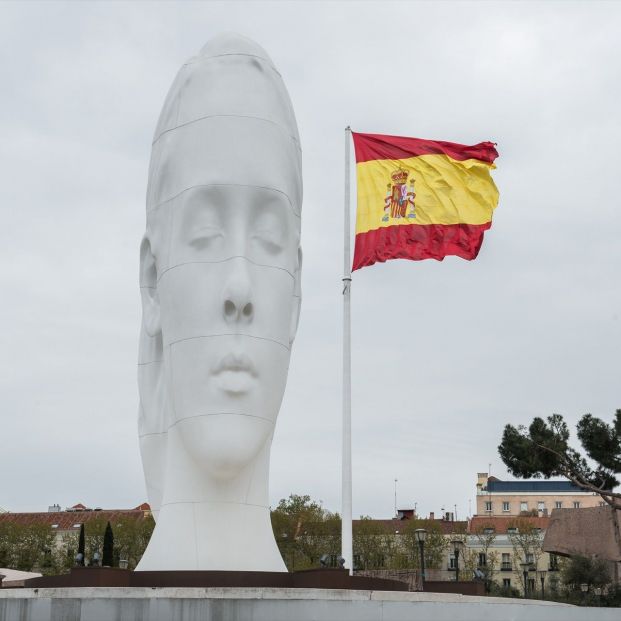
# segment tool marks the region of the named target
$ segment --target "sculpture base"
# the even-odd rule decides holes
[[[344,569],[313,569],[289,573],[285,572],[209,571],[134,571],[122,569],[102,567],[81,567],[72,569],[71,573],[54,576],[45,576],[26,580],[24,586],[28,588],[104,587],[141,587],[178,588],[182,587],[217,588],[229,587],[272,588],[306,588],[367,590],[378,591],[408,591],[408,585],[402,581],[370,577],[352,576]]]
[[[84,587],[80,588],[16,588],[0,589],[0,619],[8,621],[181,621],[192,619],[207,621],[309,621],[420,621],[480,621],[484,619],[505,621],[619,621],[619,611],[614,608],[585,608],[543,601],[430,593],[310,588],[212,588]]]

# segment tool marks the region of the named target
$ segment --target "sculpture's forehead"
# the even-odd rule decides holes
[[[285,195],[290,203],[295,214],[300,215],[302,195],[300,153],[297,144],[278,126],[264,120],[241,117],[209,117],[163,134],[153,147],[147,203],[148,210],[173,199],[191,188],[209,185],[225,185],[250,186],[272,189]]]
[[[206,57],[200,56],[190,61],[181,68],[170,90],[162,110],[155,133],[154,140],[174,128],[211,116],[238,116],[262,119],[276,124],[295,141],[299,143],[296,122],[289,96],[280,76],[269,60],[247,53],[224,53],[220,55]]]
[[[264,50],[254,42],[238,35],[222,35],[211,40],[198,55],[181,68],[166,98],[155,133],[149,176],[147,208],[151,209],[198,185],[231,184],[271,188],[287,195],[295,212],[299,215],[302,200],[301,155],[297,126],[291,103],[282,79]]]

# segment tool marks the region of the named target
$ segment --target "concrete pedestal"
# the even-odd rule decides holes
[[[524,600],[427,593],[326,589],[232,588],[186,588],[85,587],[61,589],[0,589],[0,621],[171,621],[175,620],[230,621],[402,621],[480,621],[484,619],[495,621],[618,621],[619,609],[583,608],[534,600]]]

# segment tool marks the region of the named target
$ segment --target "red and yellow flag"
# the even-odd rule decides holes
[[[498,154],[493,143],[485,142],[470,146],[447,142],[384,135],[353,133],[356,160],[358,197],[354,259],[352,270],[397,258],[420,260],[430,258],[441,260],[448,255],[454,255],[470,260],[476,258],[483,240],[484,231],[491,227],[492,214],[498,203],[498,191],[490,175],[493,163]]]

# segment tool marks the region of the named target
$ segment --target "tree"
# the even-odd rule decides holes
[[[610,583],[611,579],[608,563],[602,559],[579,556],[570,558],[564,566],[561,573],[563,583],[571,589],[575,591],[580,590],[582,584],[586,584],[590,587],[601,587]]]
[[[353,529],[353,551],[355,562],[355,569],[380,569],[386,566],[388,554],[390,550],[390,544],[388,540],[390,536],[389,532],[382,523],[367,516],[361,516],[360,520],[357,521]]]
[[[78,545],[78,555],[82,554],[81,555],[81,561],[79,561],[80,566],[85,564],[85,530],[84,523],[80,523],[80,527]]]
[[[339,516],[324,509],[321,504],[314,501],[307,495],[297,495],[293,494],[287,499],[281,499],[277,507],[271,511],[272,526],[275,538],[284,561],[290,571],[319,566],[319,558],[325,553],[336,558],[340,552],[340,529],[341,521]]]
[[[477,569],[484,574],[486,587],[489,592],[494,574],[499,560],[499,555],[497,551],[490,549],[494,546],[497,536],[493,524],[479,524],[473,530],[471,534],[476,546],[474,551],[474,555],[467,559],[466,566],[473,571]]]
[[[103,543],[102,566],[107,567],[114,567],[114,558],[113,554],[114,548],[114,536],[112,528],[110,523],[108,520],[104,535]]]
[[[418,540],[415,533],[417,529],[423,528],[428,532],[424,546],[425,565],[427,570],[428,568],[436,569],[441,567],[450,543],[444,535],[441,528],[435,520],[416,519],[408,520],[401,533],[402,542],[407,554],[406,564],[401,563],[402,567],[413,568],[420,568],[420,560]]]
[[[578,487],[596,493],[613,508],[621,509],[621,493],[612,491],[619,483],[617,476],[621,471],[621,409],[617,409],[612,424],[586,413],[577,424],[577,436],[586,455],[594,465],[590,465],[586,457],[569,445],[569,429],[562,416],[558,414],[550,415],[545,422],[541,417],[534,418],[529,427],[506,425],[498,449],[500,456],[510,472],[518,478],[534,478],[560,476],[567,478]]]
[[[530,563],[532,568],[536,570],[540,558],[543,552],[543,534],[540,528],[536,527],[526,518],[517,518],[508,525],[508,537],[511,543],[513,550],[513,564],[514,570],[520,577],[523,583],[524,592],[528,591],[528,585],[524,582],[525,578],[523,569],[520,566],[521,563]]]

